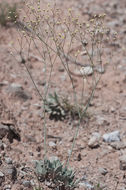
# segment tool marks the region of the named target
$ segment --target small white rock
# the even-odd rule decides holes
[[[104,141],[109,143],[118,141],[122,140],[120,138],[120,132],[119,131],[115,131],[113,132],[104,134],[103,137],[103,139]]]
[[[10,91],[15,91],[22,90],[23,89],[21,84],[16,83],[12,83],[10,86]]]
[[[87,55],[87,51],[82,51],[81,54],[81,56],[83,56]]]
[[[94,186],[91,184],[85,181],[84,182],[80,182],[79,185],[81,187],[85,188],[89,190],[94,190]]]
[[[11,190],[11,185],[5,185],[4,188],[4,190]]]
[[[95,132],[96,133],[93,133],[88,143],[88,146],[91,148],[95,148],[99,146],[99,143],[101,135],[99,133]]]
[[[56,146],[56,144],[52,141],[50,141],[49,144],[50,147],[55,148]]]
[[[4,176],[4,175],[0,170],[0,178],[3,178]]]
[[[90,66],[85,66],[87,67],[83,67],[80,69],[80,73],[83,75],[88,75],[88,76],[92,74],[93,74],[93,68]]]
[[[105,71],[105,70],[103,66],[100,65],[98,66],[94,69],[98,72],[103,74]]]
[[[103,175],[106,175],[108,172],[106,168],[99,168],[99,172]]]

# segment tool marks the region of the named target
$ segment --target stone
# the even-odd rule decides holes
[[[84,190],[86,188],[88,190],[94,190],[94,186],[88,182],[86,181],[82,181],[84,182],[80,182],[79,185],[81,189],[83,186]]]
[[[10,86],[10,91],[17,91],[23,89],[22,85],[21,85],[17,83],[12,83]]]
[[[42,108],[42,104],[40,104],[36,103],[35,105],[34,103],[35,108],[38,110]]]
[[[35,182],[32,178],[32,180],[30,180],[31,186],[35,186]]]
[[[49,144],[50,147],[55,148],[56,146],[56,144],[52,141],[50,141]]]
[[[46,81],[41,80],[41,82],[39,79],[38,84],[38,85],[43,86],[47,85],[46,84]]]
[[[120,156],[119,160],[120,162],[120,170],[126,170],[126,155],[121,155],[123,156]]]
[[[111,147],[117,150],[124,149],[126,148],[126,142],[113,142],[112,144],[111,142]]]
[[[4,82],[0,82],[0,87],[2,87],[8,85],[8,81],[2,81]]]
[[[4,176],[4,175],[0,170],[0,178],[3,178]]]
[[[65,71],[64,67],[61,67],[61,65],[58,69],[59,72],[64,72]]]
[[[15,128],[14,126],[8,123],[6,125],[0,124],[0,139],[4,138],[6,135],[9,140],[11,144],[13,141],[13,139],[15,139],[19,141],[21,140],[20,137],[19,133]]]
[[[11,190],[11,185],[7,184],[9,185],[5,185],[4,187],[4,190]]]
[[[106,168],[99,168],[99,172],[103,175],[106,175],[108,172]]]
[[[9,127],[6,125],[0,124],[0,139],[1,139],[7,135],[9,131]]]
[[[12,164],[12,159],[8,157],[5,157],[5,162],[8,164]]]
[[[11,180],[15,180],[17,177],[17,171],[15,167],[11,164],[10,164],[5,167],[4,168],[4,172],[7,177],[8,175]]]
[[[31,182],[27,180],[24,180],[22,184],[25,186],[23,187],[31,187]]]
[[[102,125],[107,123],[106,119],[103,117],[98,115],[96,118],[96,120],[98,125]]]
[[[120,138],[120,132],[118,131],[112,131],[114,132],[104,134],[103,137],[103,139],[104,141],[109,143],[118,141],[122,140]]]
[[[100,134],[95,132],[96,133],[93,133],[88,143],[88,146],[91,148],[97,148],[99,145],[99,143],[101,135]]]
[[[100,65],[99,65],[95,67],[95,70],[100,73],[103,74],[105,71],[104,67]]]
[[[4,182],[5,178],[5,174],[4,176],[3,172],[0,171],[0,185]]]
[[[111,107],[110,110],[111,113],[113,113],[117,110],[113,107]]]
[[[93,74],[93,68],[90,66],[85,66],[87,67],[82,67],[80,70],[80,74],[89,76],[89,75]]]
[[[16,83],[13,83],[9,86],[8,90],[9,94],[10,92],[12,96],[13,94],[14,97],[18,97],[19,99],[23,99],[25,101],[32,98],[30,94],[24,90],[22,86],[20,84]]]
[[[83,51],[79,54],[82,56],[83,56],[87,55],[87,51]]]

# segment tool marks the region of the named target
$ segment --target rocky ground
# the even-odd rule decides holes
[[[118,32],[118,38],[116,42],[108,46],[105,50],[104,62],[109,62],[102,75],[102,77],[88,111],[90,117],[86,117],[80,128],[70,165],[76,172],[77,178],[81,179],[78,189],[95,189],[96,184],[100,184],[101,189],[108,190],[126,190],[126,101],[126,0],[105,0],[79,0],[63,1],[57,0],[58,6],[62,7],[64,11],[70,7],[87,19],[93,15],[103,12],[107,14],[105,21],[107,25],[113,31]],[[14,40],[18,50],[18,45],[16,41],[17,31],[16,27],[1,27],[0,40],[0,190],[28,190],[33,189],[33,186],[38,183],[37,179],[33,171],[34,160],[43,159],[44,151],[43,145],[44,141],[43,132],[44,121],[41,107],[42,103],[26,71],[25,67],[21,64],[19,54],[15,55],[17,60],[9,54],[10,50],[10,41]],[[47,116],[47,130],[48,158],[59,158],[62,162],[66,160],[72,144],[73,138],[78,121],[77,120],[71,121],[58,121],[50,120]],[[57,64],[53,73],[53,79],[51,82],[51,91],[65,92],[70,94],[72,89],[63,68]],[[30,70],[41,92],[45,84],[41,76],[44,72],[40,61],[34,57],[31,57],[30,64]],[[79,87],[81,79],[75,76],[75,85]],[[112,54],[111,60],[109,58],[111,52]],[[30,52],[34,55],[33,50]],[[44,189],[48,189],[46,186]]]

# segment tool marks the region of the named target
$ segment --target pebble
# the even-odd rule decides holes
[[[123,156],[120,156],[119,160],[120,162],[120,170],[126,170],[126,155],[121,155]]]
[[[13,125],[10,125],[9,127],[6,125],[4,125],[0,124],[0,139],[1,139],[7,135],[7,137],[9,140],[11,144],[13,141],[13,139],[15,139],[19,141],[21,140],[20,137],[18,130],[17,131]],[[4,148],[6,148],[6,146],[7,145],[3,144]]]
[[[40,109],[42,108],[42,105],[37,103],[35,105],[34,103],[34,107],[39,110]]]
[[[12,159],[8,157],[5,157],[5,162],[8,164],[12,164]]]
[[[82,67],[80,70],[80,74],[89,76],[89,75],[93,74],[93,68],[90,66],[85,66],[87,67]]]
[[[23,178],[24,178],[25,175],[26,177],[27,173],[21,170],[19,174],[20,177]]]
[[[15,180],[17,176],[17,171],[15,167],[11,164],[7,165],[9,166],[4,167],[4,171],[6,175],[10,177],[11,180]]]
[[[50,147],[55,148],[56,146],[56,144],[52,141],[50,141],[49,144]]]
[[[94,186],[86,181],[82,182],[81,183],[80,181],[79,186],[87,189],[88,190],[94,190]]]
[[[11,190],[11,185],[5,185],[4,188],[4,190]]]
[[[27,180],[24,180],[22,184],[25,186],[23,187],[31,187],[31,182]]]
[[[106,119],[104,117],[98,116],[97,115],[96,120],[98,125],[102,125],[106,123]]]
[[[9,86],[9,90],[13,92],[14,91],[18,91],[23,89],[22,85],[17,83],[13,83]]]
[[[0,170],[0,178],[3,178],[4,176],[4,175]]]
[[[83,51],[79,54],[82,56],[83,56],[87,55],[87,51]]]
[[[121,140],[120,137],[120,132],[118,131],[112,131],[114,132],[104,134],[103,136],[103,140],[106,142],[111,143],[111,142],[120,141]]]
[[[32,98],[30,94],[27,92],[25,92],[23,88],[20,84],[16,83],[12,83],[8,88],[8,92],[9,92],[16,97],[17,97],[24,100],[25,101]]]
[[[41,80],[43,81],[38,81],[38,85],[43,86],[47,85],[46,84],[46,81],[45,81]]]
[[[113,142],[112,144],[111,142],[111,147],[117,150],[124,149],[126,148],[126,142]]]
[[[95,132],[96,133],[93,133],[88,143],[88,146],[91,148],[97,148],[99,145],[99,143],[101,135],[99,133]]]
[[[0,124],[0,139],[2,139],[6,134],[7,136],[7,134],[9,131],[9,129],[7,125]]]
[[[106,175],[108,172],[106,168],[99,168],[99,172],[103,175]]]
[[[58,70],[60,72],[64,72],[65,71],[64,67],[59,67]]]
[[[113,113],[117,110],[113,107],[111,107],[110,110],[111,113]]]
[[[0,187],[3,182],[4,182],[5,178],[4,174],[0,171]]]
[[[8,81],[2,81],[4,82],[0,82],[0,87],[2,87],[8,85]]]
[[[96,66],[95,70],[100,73],[103,74],[105,71],[104,67],[100,65],[98,66]]]

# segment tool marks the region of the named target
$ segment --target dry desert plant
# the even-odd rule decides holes
[[[58,72],[55,70],[57,62],[63,67],[69,79],[72,89],[71,99],[70,100],[76,108],[76,111],[78,115],[78,124],[75,130],[74,139],[72,145],[71,150],[65,165],[66,170],[69,171],[67,168],[70,160],[81,123],[82,120],[92,100],[97,86],[101,78],[101,75],[104,71],[104,64],[102,60],[103,53],[105,42],[104,40],[109,39],[109,30],[105,26],[104,22],[105,14],[98,15],[94,15],[89,21],[85,21],[80,17],[74,13],[71,9],[66,10],[64,14],[62,9],[59,9],[56,4],[53,5],[47,4],[44,9],[40,0],[34,1],[29,1],[25,1],[25,7],[23,10],[23,15],[16,23],[18,30],[19,36],[18,40],[20,47],[19,53],[22,59],[22,63],[26,69],[43,103],[44,123],[44,151],[45,149],[44,162],[42,163],[47,163],[38,168],[41,170],[46,166],[48,161],[49,167],[51,165],[50,161],[46,158],[47,152],[47,148],[46,144],[47,132],[46,118],[47,110],[52,113],[58,112],[62,117],[65,114],[57,95],[55,94],[53,98],[53,103],[49,103],[47,100],[48,95],[50,94],[52,75],[53,71]],[[29,58],[31,54],[33,46],[35,51],[37,59],[42,62],[43,67],[44,71],[44,81],[46,81],[46,84],[42,93],[40,91],[32,75],[28,66]],[[62,172],[63,168],[62,164],[57,161],[54,165],[58,164],[58,174],[54,175],[55,177],[54,181],[60,179],[57,177],[64,177]],[[80,77],[80,81],[82,82],[81,89],[76,88],[73,77]],[[62,189],[66,189],[68,188],[64,185],[70,181],[67,178],[67,182],[63,180]],[[45,174],[51,175],[50,168]],[[85,92],[89,92],[87,97],[84,96]],[[53,173],[57,167],[52,167]],[[57,185],[58,188],[61,185]],[[22,10],[19,11],[22,13]],[[76,68],[77,74],[75,71]]]

